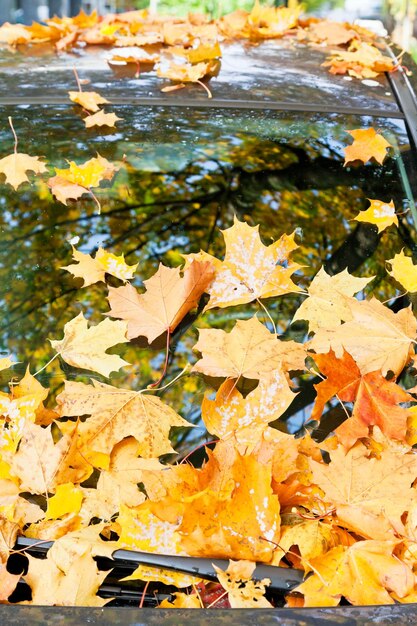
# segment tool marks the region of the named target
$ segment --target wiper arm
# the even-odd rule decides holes
[[[112,553],[112,560],[99,557],[99,562],[106,562],[106,566],[112,564],[117,567],[133,569],[142,564],[154,567],[197,576],[205,580],[217,581],[217,576],[212,564],[224,570],[228,567],[229,561],[225,559],[214,559],[198,557],[171,555],[166,555],[137,551],[118,549]],[[252,577],[258,580],[268,577],[271,581],[268,591],[289,592],[303,582],[304,574],[301,570],[257,563]],[[45,541],[23,537],[18,537],[15,548],[20,550],[24,549],[33,554],[44,554],[54,545],[52,541]]]

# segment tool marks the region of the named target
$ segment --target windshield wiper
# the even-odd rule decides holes
[[[112,552],[112,559],[97,557],[98,564],[106,569],[112,566],[120,568],[136,569],[141,564],[191,575],[210,581],[217,581],[217,576],[213,564],[225,571],[229,564],[229,560],[186,556],[166,555],[137,551],[119,549]],[[257,563],[253,575],[257,581],[268,577],[272,583],[267,587],[269,591],[287,592],[292,590],[304,581],[304,572],[300,570]],[[54,542],[22,537],[18,537],[15,548],[20,550],[25,549],[30,553],[45,556],[47,552],[52,546]]]

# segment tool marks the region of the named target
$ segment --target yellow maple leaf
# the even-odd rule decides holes
[[[40,559],[28,555],[29,563],[28,570],[24,577],[25,581],[30,587],[32,591],[32,604],[39,605],[72,606],[104,606],[108,601],[96,595],[101,584],[109,572],[99,572],[96,563],[91,555],[87,552],[73,560],[67,571],[62,571],[54,562],[49,552],[46,559]]]
[[[234,225],[222,232],[225,240],[226,252],[224,260],[216,270],[215,278],[208,290],[210,300],[205,310],[218,307],[234,306],[250,302],[259,298],[267,298],[301,290],[292,281],[290,277],[300,267],[298,264],[289,262],[289,255],[297,246],[294,241],[294,234],[289,236],[283,235],[278,241],[266,247],[262,242],[259,235],[259,226],[251,227],[244,222],[240,222],[235,216]]]
[[[376,225],[379,234],[394,223],[398,227],[398,219],[395,212],[395,207],[393,201],[388,203],[378,200],[374,200],[368,199],[371,204],[369,208],[365,211],[362,211],[353,219],[360,222],[370,223]]]
[[[74,162],[70,160],[68,169],[63,169],[55,168],[56,174],[72,183],[86,188],[98,186],[103,179],[111,179],[117,168],[106,159],[99,155],[82,164],[78,165]]]
[[[99,185],[102,180],[111,180],[116,172],[119,168],[111,163],[106,159],[98,154],[97,156],[78,166],[75,162],[69,162],[69,168],[65,169],[55,168],[57,175],[50,178],[47,182],[57,200],[66,205],[68,199],[77,199],[85,193],[91,193],[91,188]],[[100,206],[97,199],[93,196],[98,205],[100,211]]]
[[[59,484],[70,482],[75,483],[84,481],[92,472],[92,467],[79,454],[76,448],[77,439],[76,435],[77,427],[71,424],[72,431],[63,435],[56,444],[51,433],[51,425],[45,428],[28,421],[24,430],[18,451],[14,454],[11,465],[13,474],[19,478],[21,490],[42,494],[53,492]]]
[[[152,553],[180,555],[187,555],[182,546],[181,536],[177,531],[178,524],[159,519],[152,511],[152,505],[147,501],[143,505],[136,507],[121,506],[119,516],[117,521],[121,528],[121,533],[119,541],[119,546]],[[160,568],[156,568],[145,565],[141,565],[124,580],[140,580],[161,582],[167,585],[174,585],[179,588],[188,587],[200,582],[200,578],[191,575]]]
[[[133,436],[139,443],[138,453],[145,457],[150,458],[173,452],[168,436],[171,426],[193,426],[181,417],[170,407],[162,402],[158,397],[125,389],[119,389],[93,380],[93,386],[66,380],[64,391],[57,398],[60,414],[69,417],[83,415],[92,415],[89,419],[79,425],[79,431],[84,451],[83,454],[90,455],[93,450],[109,456],[114,446],[126,437]]]
[[[332,525],[324,522],[319,519],[310,519],[312,520],[300,521],[290,526],[283,527],[278,547],[274,553],[273,564],[279,565],[280,561],[288,553],[287,557],[291,561],[297,553],[294,556],[293,546],[297,546],[300,554],[302,565],[306,572],[310,571],[310,561],[325,554],[339,543],[337,533],[332,527]]]
[[[135,507],[142,503],[146,497],[143,492],[139,490],[138,485],[142,480],[144,471],[153,471],[159,473],[165,466],[161,465],[157,459],[145,459],[137,457],[141,446],[134,437],[127,437],[113,447],[108,470],[102,469],[95,488],[83,488],[84,500],[79,514],[87,525],[93,517],[108,520],[120,510],[121,505]]]
[[[52,346],[66,363],[75,367],[95,371],[108,377],[112,371],[116,371],[129,364],[117,355],[106,354],[106,350],[115,345],[127,342],[126,332],[127,328],[126,323],[122,321],[113,321],[106,319],[95,326],[88,327],[88,323],[82,312],[64,325],[64,336],[62,340],[49,340]]]
[[[281,341],[272,333],[254,316],[248,320],[238,320],[230,333],[217,329],[199,329],[199,339],[193,350],[203,353],[202,357],[194,366],[192,371],[202,373],[209,376],[239,379],[241,377],[253,379],[259,379],[265,375],[284,366],[284,368],[295,370],[304,368],[305,350],[304,345],[291,341]]]
[[[275,542],[279,542],[280,524],[280,503],[271,486],[272,462],[260,462],[255,454],[241,455],[236,453],[235,458],[230,459],[230,449],[227,458],[222,458],[221,453],[210,455],[210,462],[205,467],[205,481],[193,497],[183,498],[181,524],[178,529],[182,536],[182,544],[190,555],[223,558],[228,558],[267,562],[271,560]],[[164,501],[161,501],[158,515],[163,513]],[[211,476],[209,470],[214,471]]]
[[[6,182],[10,184],[15,190],[22,184],[26,182],[30,182],[26,172],[30,171],[36,174],[47,172],[46,164],[41,161],[39,157],[34,157],[24,153],[15,152],[1,159],[0,160],[0,173],[4,174],[6,178]]]
[[[347,321],[353,318],[348,303],[341,295],[348,296],[352,296],[366,287],[366,285],[375,277],[365,278],[360,278],[352,276],[346,269],[339,273],[332,276],[327,274],[322,266],[312,281],[308,289],[309,296],[300,306],[293,317],[293,321],[302,320],[307,320],[309,323],[309,330],[316,333],[321,327],[329,330],[337,328],[342,321]]]
[[[339,50],[332,52],[330,59],[321,65],[330,67],[330,73],[335,74],[348,74],[360,79],[377,77],[379,73],[393,71],[397,66],[396,61],[389,57],[382,54],[380,50],[374,45],[354,38],[348,50]]]
[[[213,62],[208,61],[204,62],[200,62],[193,65],[190,63],[178,64],[171,62],[164,65],[159,65],[157,69],[157,76],[163,78],[168,78],[173,81],[181,83],[192,82],[198,82],[205,76],[211,72],[214,68]]]
[[[232,379],[226,380],[218,390],[215,400],[210,400],[208,392],[205,396],[201,407],[203,420],[208,431],[220,439],[235,438],[237,443],[245,447],[248,452],[253,448],[261,437],[269,422],[278,419],[288,407],[296,396],[291,390],[285,376],[279,369],[263,376],[257,388],[244,398],[236,388],[236,381]]]
[[[261,5],[259,0],[256,0],[251,12],[248,16],[246,29],[244,29],[243,34],[252,38],[260,38],[265,39],[278,37],[282,37],[286,31],[297,26],[299,14],[301,10],[301,6],[297,4],[289,7],[272,7]]]
[[[15,396],[0,392],[0,415],[2,419],[0,421],[1,426],[0,435],[0,447],[3,452],[8,451],[15,452],[28,421],[34,422],[36,417],[36,412],[44,398],[43,387],[41,392],[38,390],[32,393],[18,393]]]
[[[387,148],[394,148],[381,134],[377,132],[372,127],[368,129],[360,129],[347,131],[354,139],[353,143],[349,146],[345,148],[345,166],[352,162],[357,161],[367,162],[372,158],[382,165],[387,155]]]
[[[84,121],[86,128],[90,128],[94,126],[102,126],[115,127],[116,122],[123,120],[114,113],[106,113],[102,111],[98,111],[92,115],[90,115],[84,118]]]
[[[410,359],[414,352],[412,348],[416,332],[417,322],[410,308],[403,309],[395,313],[385,306],[375,298],[368,301],[360,301],[344,296],[340,296],[345,298],[352,315],[351,320],[333,329],[320,328],[308,345],[311,349],[319,353],[327,353],[333,348],[337,358],[341,358],[345,350],[353,357],[363,374],[381,369],[382,375],[386,376],[389,371],[399,374]]]
[[[394,258],[386,261],[391,265],[391,271],[388,273],[408,291],[408,292],[413,293],[417,291],[417,265],[414,264],[411,257],[405,255],[403,249],[401,252],[395,255]]]
[[[69,91],[68,93],[71,101],[81,105],[85,109],[91,112],[95,113],[99,111],[99,104],[105,104],[110,102],[98,93],[93,91],[88,92],[80,91]]]
[[[83,494],[81,488],[77,487],[73,483],[69,482],[57,486],[55,494],[48,499],[48,503],[46,513],[45,515],[46,519],[57,519],[69,513],[78,513],[80,510],[83,498]]]
[[[14,365],[15,363],[16,362],[12,361],[11,357],[7,356],[9,357],[1,357],[0,360],[0,371],[2,371],[6,369],[8,369]]]
[[[75,277],[82,278],[84,282],[83,286],[85,287],[101,281],[104,282],[106,273],[110,274],[125,282],[133,276],[138,264],[130,266],[125,263],[124,255],[117,256],[104,250],[103,248],[99,248],[94,258],[87,254],[80,252],[72,245],[73,259],[78,263],[60,267],[69,272]]]
[[[243,560],[239,561],[230,560],[228,568],[224,571],[213,563],[219,581],[222,586],[228,593],[228,599],[232,608],[268,608],[273,606],[265,597],[265,588],[271,583],[270,579],[264,579],[260,581],[253,581],[251,577],[256,567],[255,563]]]
[[[337,606],[343,595],[352,605],[366,605],[395,604],[389,592],[395,592],[399,598],[407,596],[412,590],[414,586],[414,575],[411,569],[392,554],[397,542],[393,541],[382,541],[369,540],[357,542],[350,547],[338,546],[332,549],[326,554],[313,560],[314,573],[295,590],[304,595],[304,606]]]
[[[399,445],[383,448],[379,458],[370,458],[367,448],[359,442],[346,453],[341,446],[330,452],[331,463],[327,465],[310,459],[310,465],[313,476],[313,483],[323,491],[324,496],[317,495],[317,499],[326,502],[330,508],[335,508],[339,524],[365,538],[383,540],[393,538],[402,524],[401,519],[415,500],[415,491],[411,486],[417,473],[417,457]]]
[[[11,24],[6,22],[0,26],[0,43],[6,43],[9,45],[14,46],[18,44],[24,44],[29,42],[32,38],[30,31],[30,29],[20,24]]]
[[[35,411],[34,423],[42,425],[49,425],[58,415],[51,409],[45,407],[43,401],[47,399],[49,390],[48,388],[44,388],[34,376],[30,372],[29,368],[27,368],[24,377],[20,380],[18,385],[14,385],[13,392],[15,398],[22,398],[34,393],[39,399],[39,403]]]
[[[197,594],[188,594],[180,592],[174,592],[175,600],[171,601],[167,598],[162,601],[157,608],[183,609],[181,608],[203,608],[200,600]]]

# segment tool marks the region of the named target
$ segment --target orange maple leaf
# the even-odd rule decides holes
[[[412,400],[412,396],[406,392],[394,382],[386,380],[381,374],[380,370],[368,373],[363,376],[353,358],[345,351],[341,359],[335,356],[332,350],[328,354],[314,355],[314,359],[322,373],[326,376],[326,380],[315,386],[317,397],[311,415],[311,419],[319,419],[323,412],[325,405],[332,397],[337,396],[342,402],[355,402],[352,415],[336,429],[336,434],[347,450],[361,437],[366,437],[369,433],[369,426],[377,425],[385,435],[393,439],[405,441],[406,437],[408,412],[398,404]]]
[[[353,144],[345,148],[345,166],[354,161],[361,161],[365,163],[371,159],[375,159],[378,163],[382,164],[387,155],[387,148],[394,148],[381,134],[377,132],[372,127],[368,129],[360,129],[347,131],[354,139]]]
[[[140,295],[131,284],[117,288],[109,287],[109,301],[111,308],[108,315],[128,322],[128,339],[140,336],[147,337],[150,343],[166,331],[170,335],[188,312],[196,306],[201,296],[212,281],[214,273],[211,263],[194,261],[183,272],[178,268],[169,268],[161,264],[157,272],[150,278],[144,281],[146,292]]]

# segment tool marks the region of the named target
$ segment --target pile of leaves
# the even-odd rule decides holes
[[[286,597],[287,606],[335,606],[343,599],[354,605],[417,602],[416,576],[417,562],[417,457],[412,447],[417,443],[417,413],[416,388],[405,389],[398,381],[405,369],[414,370],[417,323],[410,306],[395,312],[374,297],[354,296],[370,289],[371,277],[352,277],[346,270],[331,277],[321,268],[305,293],[297,284],[298,264],[291,259],[298,246],[293,232],[265,246],[257,227],[237,220],[224,232],[224,259],[203,252],[185,255],[181,267],[160,266],[155,274],[146,278],[140,291],[130,283],[138,267],[101,248],[94,257],[73,248],[73,263],[64,268],[87,287],[103,282],[110,307],[103,322],[91,326],[82,312],[64,326],[61,336],[50,339],[52,359],[33,375],[29,369],[20,381],[11,375],[9,392],[0,393],[0,602],[17,601],[16,588],[21,577],[30,588],[32,604],[103,606],[108,601],[96,594],[109,572],[99,572],[95,556],[110,556],[118,547],[165,554],[231,559],[227,571],[218,570],[218,585],[207,586],[195,577],[140,565],[129,580],[155,581],[181,589],[160,607],[269,607],[268,580],[255,581],[251,578],[256,562],[303,570],[307,579]],[[202,466],[164,461],[173,450],[169,436],[172,428],[193,426],[160,399],[157,391],[176,384],[179,394],[189,375],[205,378],[207,390],[201,406],[202,419],[214,441]],[[158,338],[166,345],[160,379],[144,389],[119,388],[97,380],[127,366],[115,347],[142,338],[152,351]],[[326,426],[326,407],[342,409],[343,416],[319,444],[306,426],[301,437],[273,427],[295,399],[299,378],[312,373],[320,377],[310,423]],[[194,310],[199,338],[194,347],[193,367],[175,379],[169,380],[169,344],[177,326]],[[306,296],[292,320],[307,320],[309,332],[303,343],[279,337],[267,304],[295,293]],[[345,166],[374,159],[382,164],[391,146],[381,134],[372,128],[349,131],[354,141],[345,148]],[[90,383],[67,379],[54,408],[48,406],[48,392],[35,377],[56,360],[93,373]],[[205,313],[256,302],[260,307],[257,315],[237,320],[230,332],[207,326]],[[12,566],[18,535],[54,543],[44,560],[28,554],[23,575]],[[405,291],[417,292],[417,266],[401,251],[386,263],[393,278]],[[383,229],[398,225],[394,204],[370,198],[370,207],[355,218]],[[19,152],[7,157],[8,183],[18,187]],[[89,167],[100,172],[96,184],[112,165],[97,156]],[[90,187],[71,163],[72,185]],[[10,357],[0,361],[3,371],[12,366]]]
[[[255,562],[300,569],[307,578],[286,600],[288,606],[334,606],[344,599],[353,605],[416,602],[417,482],[417,413],[416,388],[402,385],[404,371],[414,372],[417,323],[410,306],[395,312],[370,294],[372,277],[352,277],[346,270],[331,277],[321,268],[305,293],[297,284],[298,264],[291,258],[298,246],[293,232],[265,246],[258,227],[236,220],[224,233],[225,250],[223,259],[203,253],[184,255],[181,267],[160,266],[154,275],[145,277],[140,291],[130,282],[139,268],[102,248],[93,257],[73,248],[73,263],[64,268],[87,287],[101,282],[110,307],[104,320],[93,326],[81,312],[51,339],[51,360],[35,373],[31,363],[20,381],[11,373],[9,391],[0,393],[0,603],[20,600],[16,589],[21,578],[30,587],[32,604],[101,606],[107,602],[96,593],[109,572],[99,572],[95,556],[110,557],[118,547],[164,554],[231,559],[227,571],[217,570],[219,585],[205,586],[198,578],[141,565],[129,578],[144,583],[154,581],[182,589],[160,607],[269,607],[268,580],[253,581]],[[158,73],[179,82],[198,81],[210,72],[220,55],[219,39],[245,38],[249,41],[289,35],[318,46],[324,43],[339,47],[330,70],[364,76],[395,68],[391,60],[382,57],[371,35],[356,27],[300,19],[298,9],[261,8],[257,3],[251,13],[240,11],[213,23],[198,15],[182,20],[152,16],[143,10],[100,18],[94,13],[25,27],[6,24],[0,28],[0,40],[14,46],[53,41],[59,51],[81,43],[113,45],[113,60],[140,63],[153,45],[152,62],[161,63]],[[202,466],[194,466],[189,460],[166,462],[174,452],[170,437],[173,428],[193,427],[159,397],[158,391],[175,384],[179,395],[189,376],[203,377],[207,390],[201,406],[202,419],[213,440]],[[71,162],[46,180],[56,199],[67,205],[88,192],[101,208],[92,189],[110,183],[124,163],[115,164],[97,155],[81,165]],[[141,340],[148,344],[150,353],[160,341],[165,346],[159,379],[144,389],[118,388],[101,380],[129,365],[117,353],[117,346]],[[313,374],[320,378],[309,424],[298,437],[287,432],[282,416],[295,399],[300,378]],[[306,320],[309,332],[302,342],[279,337],[268,304],[293,293],[305,296],[292,321]],[[20,153],[12,119],[8,119],[15,138],[14,152],[0,159],[0,171],[15,190],[28,183],[29,170],[38,178],[49,170],[41,158]],[[345,165],[374,160],[382,164],[391,146],[378,131],[370,128],[349,131],[354,141],[345,149]],[[172,334],[189,314],[200,335],[189,361],[194,364],[175,379],[168,377]],[[67,380],[53,407],[36,376],[57,361],[91,373],[91,380]],[[117,117],[99,108],[108,102],[96,92],[84,92],[76,74],[79,89],[68,96],[86,112],[86,126],[116,124]],[[388,271],[405,292],[417,292],[417,266],[401,250],[387,262]],[[374,224],[379,231],[399,225],[394,204],[375,199],[354,219]],[[240,318],[229,332],[208,326],[206,315],[251,303],[259,305],[258,315]],[[55,542],[44,560],[27,554],[23,573],[15,569],[17,536]],[[176,70],[170,61],[165,75],[161,56],[170,53],[185,59]],[[328,414],[339,407],[343,417],[327,429]],[[12,358],[3,358],[0,369],[12,368]],[[322,428],[327,436],[313,437]]]
[[[185,18],[162,16],[143,10],[100,16],[94,11],[90,16],[82,12],[76,17],[50,18],[45,24],[33,23],[31,27],[6,23],[0,27],[0,42],[13,46],[32,46],[51,42],[58,52],[74,49],[78,45],[91,45],[112,46],[108,58],[111,64],[136,63],[139,71],[140,64],[155,65],[159,77],[171,80],[174,84],[163,88],[163,92],[183,88],[187,82],[200,83],[211,98],[211,93],[201,79],[208,79],[219,72],[222,53],[220,43],[239,40],[255,44],[262,40],[286,37],[322,48],[330,57],[324,64],[335,74],[347,74],[359,78],[373,78],[384,72],[395,70],[398,65],[394,59],[382,53],[373,33],[358,26],[313,18],[306,19],[301,17],[301,7],[297,5],[279,8],[262,6],[256,0],[252,11],[238,10],[217,20],[210,20],[206,15],[190,14]]]

